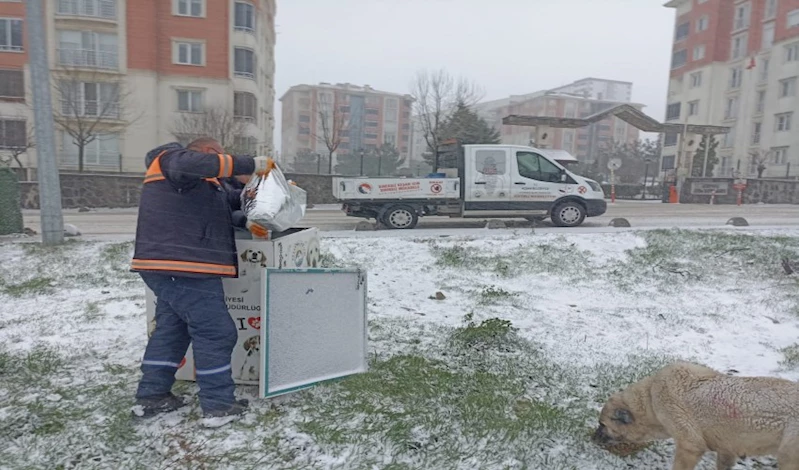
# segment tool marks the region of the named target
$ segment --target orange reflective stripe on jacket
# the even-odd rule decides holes
[[[131,268],[136,271],[162,271],[181,272],[236,276],[236,266],[204,263],[167,260],[154,260],[132,259]]]
[[[148,183],[165,180],[165,179],[160,166],[160,157],[167,151],[163,151],[152,161],[145,174],[144,183]],[[233,173],[233,158],[229,155],[218,154],[220,162],[220,171],[218,177],[231,177]],[[204,178],[204,180],[212,183],[218,186],[222,186],[217,178]]]

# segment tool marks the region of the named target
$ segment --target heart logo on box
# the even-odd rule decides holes
[[[260,330],[261,318],[259,317],[249,317],[247,321],[250,326],[255,329]]]
[[[182,368],[185,365],[186,361],[186,357],[184,357],[181,361],[178,367],[178,369]]]

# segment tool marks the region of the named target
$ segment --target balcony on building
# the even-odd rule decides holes
[[[57,0],[55,15],[57,19],[97,20],[107,22],[117,22],[117,0]]]

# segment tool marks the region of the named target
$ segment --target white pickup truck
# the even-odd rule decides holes
[[[393,229],[413,229],[421,216],[447,216],[455,218],[525,218],[532,221],[550,218],[556,226],[571,227],[580,225],[585,218],[604,214],[607,206],[601,186],[596,182],[572,173],[557,162],[557,153],[531,147],[493,144],[489,145],[453,145],[452,150],[458,168],[443,171],[453,177],[434,178],[333,177],[333,196],[343,203],[343,210],[349,216],[374,219]]]

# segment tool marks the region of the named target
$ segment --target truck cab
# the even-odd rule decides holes
[[[533,220],[551,217],[554,224],[560,226],[576,226],[581,224],[585,218],[604,214],[607,206],[601,186],[596,182],[575,174],[547,155],[548,151],[531,147],[493,144],[489,145],[463,145],[464,200],[463,217],[521,217]]]

